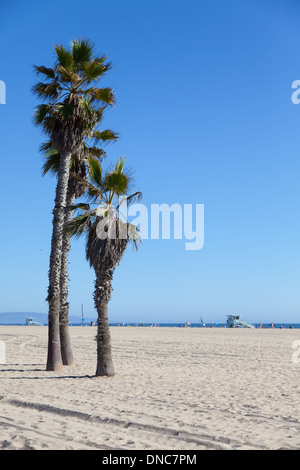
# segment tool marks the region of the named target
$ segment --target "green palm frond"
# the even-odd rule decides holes
[[[65,228],[65,232],[70,234],[72,236],[78,238],[84,233],[87,231],[90,226],[91,222],[91,218],[93,214],[87,213],[88,214],[83,214],[76,217],[69,223],[67,225]]]
[[[118,139],[119,138],[119,134],[111,130],[107,129],[106,129],[102,131],[97,130],[92,133],[92,136],[91,136],[96,144],[100,142],[99,141],[105,142],[110,141],[114,141]]]
[[[88,158],[89,173],[90,179],[92,184],[93,184],[98,188],[102,188],[102,169],[99,160],[93,157]]]
[[[142,198],[142,193],[139,191],[137,191],[129,196],[125,196],[121,199],[120,200],[119,204],[116,205],[116,209],[119,210],[122,204],[126,199],[127,205],[130,205],[141,200]]]
[[[44,104],[40,104],[42,105],[39,105],[35,108],[33,116],[33,121],[36,126],[41,125],[46,117],[51,114],[53,109],[51,105]]]
[[[54,69],[43,66],[33,66],[34,69],[37,75],[41,75],[40,74],[50,79],[54,79],[55,77],[55,73]]]
[[[84,63],[82,67],[82,69],[83,77],[86,83],[90,83],[97,80],[103,75],[111,68],[111,64],[110,63],[106,63],[106,65],[102,60],[96,59],[91,62]]]
[[[51,136],[52,133],[56,123],[56,119],[53,113],[53,107],[49,105],[42,104],[42,105],[37,106],[34,112],[33,117],[33,123],[35,126],[39,126],[43,129],[42,130],[47,136]]]
[[[105,87],[107,88],[91,89],[94,91],[90,91],[90,88],[89,90],[89,94],[93,100],[96,100],[111,106],[115,103],[116,99],[112,89],[109,87]]]
[[[43,165],[42,166],[42,175],[44,176],[49,173],[53,176],[57,175],[59,168],[60,160],[60,156],[56,149],[54,149],[50,141],[49,141],[42,143],[39,150],[43,157],[44,161]]]
[[[131,167],[126,167],[125,171],[124,168],[126,157],[120,157],[117,162],[115,167],[114,170],[115,173],[121,173],[126,176],[127,183],[127,187],[126,191],[129,192],[134,185],[135,183],[134,173]]]
[[[126,158],[124,157],[120,157],[117,162],[114,170],[116,172],[121,173],[123,170]]]
[[[85,196],[87,200],[91,202],[92,203],[94,203],[101,198],[102,193],[100,189],[89,183],[86,183],[86,188],[87,188]]]
[[[48,151],[48,156],[46,153],[45,160],[45,161],[42,167],[42,175],[45,176],[49,172],[52,176],[56,176],[58,174],[60,161],[60,155],[54,149],[52,154],[51,151]]]
[[[128,190],[128,180],[125,174],[118,172],[112,172],[106,175],[105,176],[104,181],[104,185],[103,185],[106,191],[111,191],[118,196],[121,195],[125,195]]]
[[[95,112],[97,117],[98,123],[99,124],[100,124],[103,118],[103,114],[105,109],[105,107],[99,108],[98,106],[96,109],[95,107]]]
[[[44,120],[43,119],[42,128],[43,132],[48,136],[51,136],[55,127],[57,121],[56,120],[54,116],[48,115],[50,116],[46,116]]]
[[[49,151],[53,149],[52,145],[50,141],[46,141],[48,142],[45,142],[41,144],[39,149],[40,153],[44,154],[44,155]]]
[[[71,70],[69,70],[62,66],[58,66],[57,69],[56,69],[60,79],[60,81],[66,84],[78,83],[80,79],[80,77],[75,73]]]
[[[54,48],[56,53],[57,59],[57,65],[59,65],[65,68],[66,70],[71,71],[73,70],[74,62],[72,53],[65,48],[61,45],[55,45]]]
[[[85,153],[90,157],[95,157],[98,159],[105,157],[106,157],[106,153],[103,149],[93,146],[94,147],[89,147],[85,146]]]
[[[90,205],[86,203],[79,203],[77,204],[72,206],[68,206],[67,209],[67,210],[71,211],[75,211],[81,209],[79,210],[89,211],[90,209]]]
[[[81,39],[79,40],[73,40],[71,44],[71,49],[75,66],[80,66],[84,63],[89,62],[93,59],[94,54],[95,46],[90,40]]]
[[[60,95],[61,91],[61,87],[60,84],[54,81],[55,82],[49,83],[44,83],[40,82],[33,86],[32,89],[32,93],[41,99],[57,99]]]

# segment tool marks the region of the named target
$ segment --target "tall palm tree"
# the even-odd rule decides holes
[[[55,206],[53,212],[53,227],[51,245],[48,294],[49,314],[47,370],[52,371],[60,369],[62,365],[59,324],[60,300],[60,283],[63,242],[63,231],[65,219],[65,212],[72,155],[80,152],[84,135],[88,130],[93,131],[107,105],[113,104],[115,99],[112,90],[108,88],[95,88],[90,86],[92,82],[97,82],[111,67],[104,56],[96,57],[94,47],[89,40],[74,40],[69,50],[60,45],[55,45],[56,60],[53,68],[48,68],[44,66],[34,66],[36,73],[43,76],[44,82],[37,83],[33,88],[33,93],[46,102],[37,107],[34,114],[34,124],[41,126],[46,135],[50,137],[51,144],[60,154],[55,201]]]
[[[89,174],[87,186],[87,193],[91,204],[81,203],[74,207],[80,212],[66,228],[71,235],[79,236],[86,232],[87,237],[86,250],[86,256],[96,275],[94,297],[95,306],[98,314],[98,330],[96,338],[97,344],[97,361],[96,376],[111,376],[115,373],[112,359],[111,340],[109,327],[108,306],[111,294],[113,274],[116,267],[120,262],[130,240],[137,246],[139,237],[135,226],[121,220],[120,208],[124,199],[130,204],[141,197],[141,192],[136,192],[128,196],[132,175],[128,172],[124,172],[124,165],[125,159],[119,159],[114,169],[103,175],[100,163],[96,158],[89,158]]]

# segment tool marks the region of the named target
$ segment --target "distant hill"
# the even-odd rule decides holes
[[[43,313],[29,312],[4,312],[0,314],[0,325],[10,324],[14,324],[21,325],[26,323],[26,318],[30,316],[36,321],[45,325],[49,324],[48,323],[48,314]],[[81,324],[81,316],[70,315],[69,320],[71,324]],[[94,317],[84,317],[84,323],[90,323],[91,321],[96,322],[96,316]]]

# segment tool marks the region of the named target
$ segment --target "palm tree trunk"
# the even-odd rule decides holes
[[[98,314],[98,330],[96,338],[97,344],[97,363],[96,376],[113,376],[115,373],[112,359],[111,340],[109,328],[108,309],[108,304],[111,294],[112,286],[111,288],[112,274],[111,268],[106,270],[96,270],[96,276],[94,298],[95,304]]]
[[[68,291],[69,275],[68,277],[69,255],[71,243],[71,236],[68,232],[63,234],[60,281],[60,313],[59,317],[61,352],[63,365],[71,366],[74,362],[71,344],[69,325],[69,314]],[[66,207],[73,206],[75,201],[75,195],[69,186],[66,203]],[[68,211],[67,209],[65,216],[65,225],[72,221],[73,215],[73,211]]]
[[[69,177],[71,157],[71,154],[61,154],[55,201],[55,207],[53,211],[53,228],[51,244],[48,295],[47,299],[49,303],[49,316],[48,339],[47,371],[54,371],[62,368],[62,363],[60,341],[59,323],[60,303],[60,277],[63,239],[63,231],[65,219],[65,211]]]

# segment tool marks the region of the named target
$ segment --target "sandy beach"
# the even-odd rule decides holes
[[[70,327],[76,364],[57,372],[45,372],[48,327],[0,326],[0,339],[6,345],[6,364],[0,365],[0,449],[71,449],[135,450],[264,449],[300,449],[300,389],[299,385],[300,365],[292,362],[292,343],[300,339],[300,330],[254,330],[111,327],[115,375],[112,379],[95,377],[96,358],[95,327]]]

